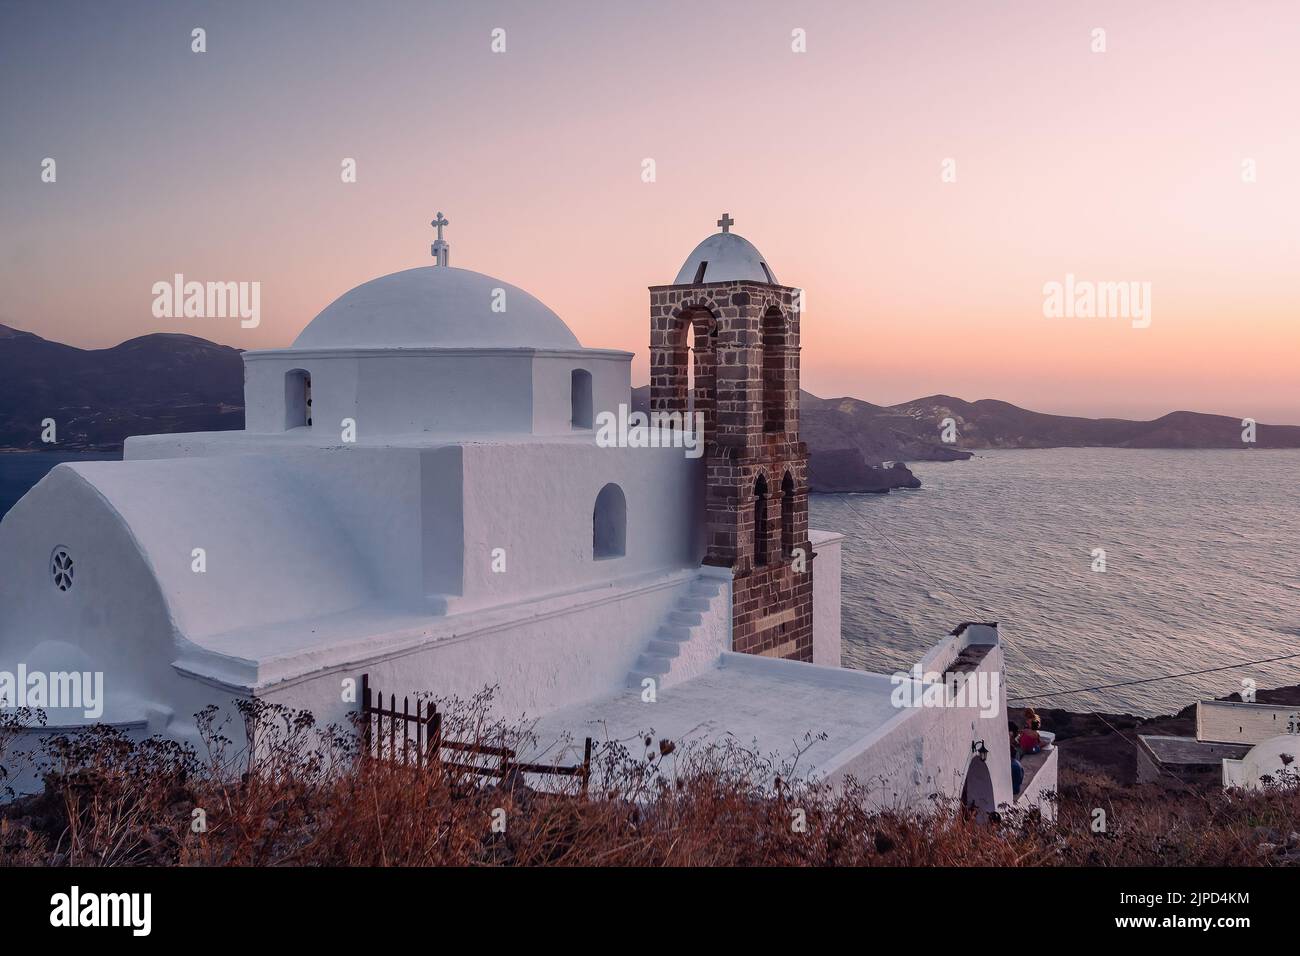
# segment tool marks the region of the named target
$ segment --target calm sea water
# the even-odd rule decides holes
[[[916,464],[924,488],[885,495],[811,496],[812,526],[846,533],[843,590],[845,664],[876,670],[906,668],[956,624],[966,620],[998,620],[1008,644],[1008,681],[1011,694],[1109,683],[1300,652],[1300,451],[1169,451],[1094,449],[987,451],[966,462]],[[1202,696],[1240,691],[1245,676],[1263,687],[1300,683],[1300,660],[1089,694],[1050,696],[1042,702],[1077,709],[1125,710],[1145,714],[1172,712]],[[1092,571],[1095,548],[1106,549],[1106,573]]]
[[[4,515],[22,495],[41,479],[50,470],[59,462],[120,459],[121,455],[113,454],[59,452],[0,452],[0,516]]]

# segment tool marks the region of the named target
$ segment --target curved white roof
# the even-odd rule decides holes
[[[1295,757],[1300,756],[1300,742],[1294,734],[1281,734],[1257,743],[1241,760],[1241,779],[1239,785],[1249,788],[1260,788],[1262,777],[1284,778],[1289,777],[1295,779],[1300,773]]]
[[[674,284],[747,280],[768,284],[777,284],[776,278],[766,264],[764,257],[754,245],[736,233],[727,232],[710,235],[694,249],[677,274]]]
[[[355,348],[502,348],[574,349],[582,346],[564,322],[537,298],[510,283],[469,270],[439,266],[418,267],[377,278],[357,286],[331,303],[299,334],[291,347],[306,349]]]
[[[95,491],[96,500],[111,509],[125,526],[153,572],[181,636],[199,643],[206,636],[237,628],[320,615],[353,607],[369,599],[372,592],[367,570],[342,525],[326,503],[271,455],[239,455],[217,457],[65,463],[50,472],[64,481],[73,476]],[[177,543],[201,542],[209,559],[205,574],[192,573],[184,547],[177,558]],[[230,495],[230,488],[258,488],[256,496]]]

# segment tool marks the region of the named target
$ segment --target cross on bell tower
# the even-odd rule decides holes
[[[431,246],[431,253],[435,260],[435,266],[449,267],[449,243],[443,239],[443,228],[450,223],[439,210],[436,217],[430,224],[437,229],[437,236],[435,241]]]

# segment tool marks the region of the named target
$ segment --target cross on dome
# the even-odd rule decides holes
[[[730,227],[736,221],[730,217],[725,211],[721,218],[716,223],[721,229],[722,233],[729,233]]]
[[[444,217],[442,212],[438,211],[435,218],[431,223],[437,230],[437,237],[431,248],[431,253],[435,260],[435,265],[445,267],[449,266],[449,244],[443,239],[443,228],[449,224],[449,220]]]

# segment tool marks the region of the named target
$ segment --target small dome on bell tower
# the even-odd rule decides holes
[[[725,212],[717,222],[722,231],[708,237],[693,250],[680,269],[673,284],[678,285],[744,280],[773,285],[779,284],[761,252],[748,240],[729,230],[735,221]]]

